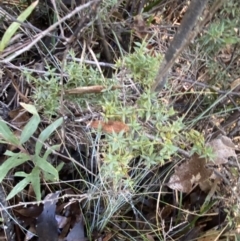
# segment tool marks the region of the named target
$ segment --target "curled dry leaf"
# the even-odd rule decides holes
[[[148,32],[148,28],[146,22],[144,20],[142,15],[138,15],[134,17],[133,24],[133,29],[135,30],[135,34],[141,39],[143,39],[147,36]]]
[[[240,82],[240,78],[238,78],[232,82],[231,85],[231,90],[233,90],[237,88],[238,86],[239,88]]]
[[[122,131],[127,132],[129,131],[129,127],[124,123],[119,121],[112,121],[104,122],[100,120],[96,120],[88,123],[89,126],[95,129],[101,128],[104,132],[110,133],[114,133],[112,132],[118,133]]]
[[[104,91],[105,89],[106,91],[106,87],[104,86],[98,85],[94,85],[96,86],[87,86],[79,87],[71,89],[65,90],[65,93],[68,94],[83,94],[96,93],[100,93]],[[109,89],[114,90],[122,88],[119,86],[113,86]]]
[[[205,167],[206,163],[206,159],[205,158],[201,158],[196,154],[194,154],[191,158],[191,159],[179,166],[175,166],[175,172],[171,177],[169,182],[167,185],[172,189],[187,193],[190,192],[194,184],[198,184],[205,181],[206,180],[211,176],[212,171],[208,169]]]
[[[21,107],[18,108],[13,110],[12,110],[8,112],[8,116],[9,116],[11,120],[11,124],[12,124],[18,127],[19,128],[20,128],[26,124],[29,120],[30,118],[30,114],[25,110]]]
[[[235,148],[235,146],[231,139],[225,136],[222,135],[213,140],[208,143],[208,146],[212,147],[215,157],[213,160],[216,165],[218,165],[223,164],[228,162],[228,158],[232,156],[235,157],[236,157]]]
[[[87,239],[85,238],[84,229],[83,220],[82,216],[78,216],[76,222],[73,227],[70,231],[68,235],[67,236],[66,241],[86,241]]]

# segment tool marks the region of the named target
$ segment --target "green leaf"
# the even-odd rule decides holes
[[[40,171],[39,169],[35,167],[32,171],[31,174],[31,180],[32,186],[36,196],[37,201],[40,201],[41,199],[40,181]]]
[[[59,144],[57,145],[56,145],[49,147],[45,153],[44,154],[43,159],[47,160],[48,157],[53,151],[58,150],[59,150],[61,145]]]
[[[21,24],[17,22],[13,22],[8,28],[5,32],[0,43],[0,51],[3,51],[6,46],[7,46],[10,41],[12,37],[16,32],[20,26]],[[18,21],[22,22],[26,20],[27,18],[32,12],[34,10],[38,3],[38,1],[35,1],[25,10],[21,13],[17,19]]]
[[[63,118],[62,117],[58,119],[51,124],[44,130],[42,132],[39,136],[38,140],[35,147],[35,155],[37,155],[38,156],[45,141],[63,122]]]
[[[58,171],[48,162],[44,159],[38,156],[35,156],[35,165],[40,168],[43,172],[44,173],[49,173],[53,175],[54,179],[55,180],[59,180]]]
[[[29,177],[26,177],[15,186],[8,195],[6,199],[7,200],[11,199],[13,197],[18,193],[22,191],[30,182],[30,181]]]
[[[62,169],[65,164],[66,163],[62,162],[59,164],[58,165],[56,168],[56,169],[58,172]]]
[[[2,120],[0,120],[0,136],[2,136],[2,138],[13,145],[18,146],[16,145],[20,145],[20,142],[19,141],[14,134],[10,129],[6,123]]]
[[[7,159],[0,167],[0,182],[2,182],[2,181],[10,170],[15,167],[22,164],[30,159],[31,158],[27,155],[22,153],[19,153],[15,156],[13,156]]]
[[[54,181],[52,182],[56,181],[56,180],[53,175],[45,172],[44,175],[44,179],[47,181]],[[66,163],[62,162],[56,167],[56,169],[58,172],[62,169],[65,164]]]
[[[20,103],[22,107],[23,107],[29,112],[33,115],[29,121],[25,126],[23,129],[20,139],[20,143],[22,144],[26,142],[33,134],[37,129],[38,126],[40,122],[40,118],[36,109],[35,106],[29,104],[21,103]]]
[[[31,183],[33,187],[34,193],[35,191],[37,201],[40,201],[41,199],[40,182],[40,170],[36,167],[35,167],[30,174],[28,174],[24,172],[19,172],[15,173],[15,177],[16,176],[26,177],[18,183],[12,190],[9,194],[6,199],[8,200],[12,198],[17,194],[23,190],[27,185]]]
[[[37,115],[38,117],[38,113],[34,105],[28,104],[21,102],[20,105],[26,110],[33,115]]]
[[[7,150],[6,151],[4,154],[4,155],[9,156],[13,156],[17,158],[18,158],[18,157],[20,153],[15,153],[11,151]],[[24,155],[29,156],[27,154],[23,153],[21,153],[22,157]]]
[[[22,171],[21,172],[17,172],[13,175],[15,176],[22,177],[26,177],[30,174],[28,174]]]

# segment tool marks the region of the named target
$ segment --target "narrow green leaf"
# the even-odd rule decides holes
[[[38,156],[36,157],[35,158],[35,165],[40,168],[43,172],[44,173],[49,173],[53,175],[55,180],[59,180],[58,171],[48,162],[44,159]]]
[[[25,178],[16,185],[11,191],[7,197],[6,200],[9,200],[10,199],[23,190],[30,182],[29,176]]]
[[[38,115],[37,109],[36,109],[34,105],[28,104],[21,102],[20,105],[26,110],[30,113],[34,115]]]
[[[58,172],[62,169],[65,164],[66,163],[62,162],[61,163],[57,165],[56,169]]]
[[[35,148],[35,155],[38,156],[45,141],[63,122],[63,118],[62,117],[58,119],[51,124],[44,130],[43,130],[39,136],[39,141],[37,141]]]
[[[52,174],[45,172],[44,173],[44,179],[47,181],[55,182],[56,180],[56,179]],[[62,162],[56,167],[56,169],[58,172],[62,169],[65,164],[66,163]]]
[[[37,129],[38,126],[40,122],[40,117],[38,116],[32,116],[28,123],[27,123],[23,129],[22,134],[21,132],[20,143],[22,144],[29,140],[29,139]]]
[[[4,155],[9,156],[15,156],[17,159],[20,153],[15,153],[11,151],[7,150],[6,150],[4,154]],[[27,155],[23,153],[21,153],[24,155]]]
[[[15,176],[20,177],[26,177],[30,174],[28,174],[22,171],[21,172],[17,172],[13,175]]]
[[[5,156],[13,156],[17,158],[24,158],[28,160],[32,159],[31,158],[31,156],[25,153],[20,152],[16,153],[8,150],[7,149],[4,153]]]
[[[7,46],[10,41],[12,37],[16,32],[20,26],[22,24],[15,22],[13,22],[8,28],[5,32],[0,43],[0,51],[3,51],[6,46]],[[30,15],[37,5],[38,3],[38,1],[35,1],[25,10],[21,13],[17,19],[18,21],[22,22],[26,20],[29,15]]]
[[[24,172],[17,172],[13,175],[20,177],[25,177],[20,183],[15,186],[8,196],[7,199],[7,200],[12,198],[13,197],[18,193],[22,191],[28,184],[32,184],[33,189],[36,195],[37,202],[41,200],[40,182],[40,169],[36,167],[35,167],[30,174],[28,174]]]
[[[0,136],[2,136],[2,138],[13,145],[19,145],[20,143],[19,141],[14,134],[10,129],[6,123],[2,120],[0,120]]]
[[[0,184],[10,170],[15,167],[22,164],[30,159],[30,157],[22,153],[18,153],[18,156],[13,156],[7,159],[0,167]]]
[[[31,174],[31,183],[36,196],[37,201],[40,201],[41,199],[40,181],[40,171],[39,169],[35,167],[32,171]]]
[[[26,142],[33,134],[37,129],[38,126],[40,122],[40,118],[36,109],[35,106],[29,104],[21,103],[20,103],[22,107],[23,107],[29,112],[33,115],[29,121],[25,126],[23,129],[20,139],[20,143],[22,144]]]
[[[57,145],[56,145],[49,147],[45,153],[44,154],[43,159],[47,160],[48,157],[53,151],[58,150],[59,150],[61,145],[59,144]]]

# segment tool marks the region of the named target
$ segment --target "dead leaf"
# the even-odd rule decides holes
[[[146,20],[144,20],[142,15],[137,15],[134,17],[133,24],[133,30],[134,30],[136,35],[141,39],[147,38],[146,37],[148,34],[149,30],[145,21]]]
[[[19,88],[14,80],[12,78],[12,84],[14,88],[18,94],[21,100],[26,103],[29,103],[31,101],[23,94],[22,94],[20,90],[19,89]]]
[[[97,85],[93,86],[87,86],[79,87],[71,89],[65,90],[65,93],[68,94],[79,94],[96,93],[100,93],[107,89],[105,86]],[[111,89],[112,90],[120,89],[122,87],[118,86],[112,86]]]
[[[96,120],[88,123],[89,126],[95,129],[101,128],[104,132],[110,133],[114,133],[112,132],[118,133],[122,131],[127,132],[129,131],[129,127],[124,123],[119,121],[112,121],[104,122],[100,120]]]
[[[57,241],[58,239],[58,224],[55,218],[56,205],[57,199],[59,192],[55,192],[57,193],[52,193],[47,195],[44,200],[44,206],[43,211],[39,217],[37,219],[36,228],[36,232],[39,238],[39,241]]]
[[[240,78],[238,78],[232,82],[230,86],[231,86],[231,90],[233,90],[239,86],[240,84]]]
[[[208,146],[212,147],[215,157],[213,160],[213,162],[217,165],[223,164],[228,162],[228,158],[234,156],[232,157],[236,157],[235,148],[235,146],[231,139],[225,136],[221,135],[221,136],[213,140],[208,143]]]
[[[31,225],[27,231],[27,233],[26,233],[24,241],[27,241],[32,239],[35,235],[34,236],[35,229],[33,225]]]
[[[67,224],[68,223],[69,223],[71,218],[69,217],[67,217],[59,215],[55,215],[55,217],[57,221],[59,229],[63,229]]]
[[[206,180],[200,183],[199,184],[200,189],[204,192],[207,193],[211,190],[212,184],[210,180]],[[211,179],[212,177],[214,175],[211,175]]]
[[[186,162],[179,166],[175,167],[175,172],[171,177],[169,182],[167,185],[172,189],[187,193],[190,192],[194,184],[198,184],[202,182],[203,182],[209,178],[212,172],[212,171],[208,169],[205,167],[206,163],[206,159],[205,158],[201,158],[196,154],[194,154],[189,161]]]
[[[17,107],[19,108],[12,110],[8,112],[8,114],[11,119],[11,124],[12,124],[18,127],[19,128],[20,128],[27,123],[30,118],[30,116],[28,112],[21,107]]]
[[[29,217],[34,218],[38,217],[41,213],[43,209],[42,206],[37,205],[33,205],[31,206],[23,207],[14,209],[14,213],[15,212],[19,214],[24,217]]]
[[[149,234],[146,234],[146,237],[148,241],[155,241],[154,237]],[[145,238],[144,240],[146,240]]]
[[[82,216],[78,216],[74,226],[71,230],[67,236],[66,241],[86,241],[87,239],[85,237],[84,231],[83,220]]]
[[[103,237],[102,241],[107,241],[112,240],[112,239],[114,235],[115,234],[109,233],[108,233],[104,236],[106,237]]]

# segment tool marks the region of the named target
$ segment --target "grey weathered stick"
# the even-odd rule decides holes
[[[152,88],[153,91],[159,91],[165,86],[167,79],[167,73],[181,53],[185,46],[190,42],[191,38],[191,33],[198,20],[198,19],[201,15],[204,8],[208,1],[209,0],[192,0],[184,16],[181,24],[170,45],[160,66],[159,70]]]

